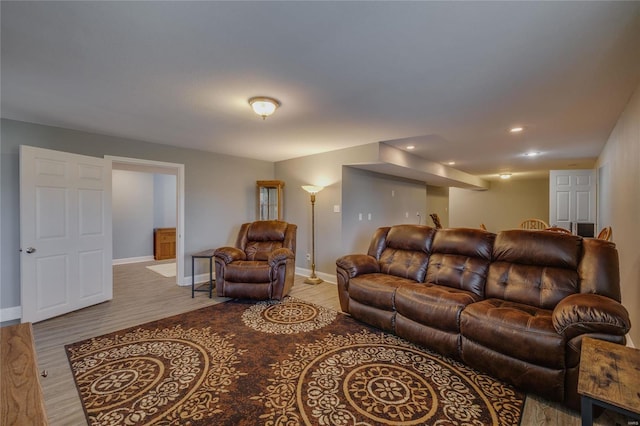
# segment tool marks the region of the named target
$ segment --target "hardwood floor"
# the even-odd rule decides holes
[[[50,425],[86,425],[85,417],[64,349],[64,345],[154,320],[226,301],[226,298],[208,298],[206,293],[196,293],[196,297],[192,300],[190,287],[177,287],[174,278],[166,278],[144,267],[155,262],[114,266],[114,300],[45,321],[33,325],[39,370],[47,370],[48,376],[40,378]],[[528,396],[523,415],[522,425],[580,425],[579,415],[536,396]],[[336,286],[327,282],[314,286],[303,283],[304,277],[297,276],[291,295],[335,310],[340,310]],[[627,425],[627,419],[607,411],[595,422],[599,425]]]

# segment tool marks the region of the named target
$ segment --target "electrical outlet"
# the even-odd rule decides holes
[[[312,254],[308,253],[306,255],[306,260],[309,261],[311,260],[311,255]]]

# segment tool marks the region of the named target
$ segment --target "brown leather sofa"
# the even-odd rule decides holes
[[[281,299],[288,294],[294,283],[295,271],[295,259],[297,226],[286,222],[271,220],[243,224],[239,231],[236,242],[235,247],[222,247],[215,250],[214,254],[217,295],[222,297],[243,298],[263,300],[268,299]]]
[[[379,228],[374,234],[367,254],[352,254],[337,259],[338,292],[342,310],[357,319],[459,360],[519,388],[565,404],[574,410],[580,407],[577,383],[582,338],[587,336],[623,344],[630,327],[628,312],[620,303],[618,255],[614,244],[606,241],[544,231],[509,230],[494,234],[478,229],[437,229],[416,224]]]

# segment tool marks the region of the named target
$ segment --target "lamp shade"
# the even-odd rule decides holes
[[[303,189],[311,194],[316,194],[321,191],[324,187],[319,186],[307,185],[303,185],[302,187]]]
[[[267,97],[253,97],[248,101],[254,112],[264,118],[273,114],[278,107],[280,106],[280,102],[275,99]]]

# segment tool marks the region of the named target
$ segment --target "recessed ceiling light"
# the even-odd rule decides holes
[[[456,164],[455,161],[450,161],[446,164],[451,165],[455,165]]]
[[[511,133],[518,133],[523,131],[524,129],[523,127],[519,126],[514,126],[516,127],[512,127],[510,130]]]
[[[502,179],[510,179],[512,175],[511,173],[500,173],[499,176]]]
[[[529,157],[533,157],[541,154],[540,153],[540,152],[528,152],[523,155]]]
[[[415,149],[415,146],[414,145],[410,145],[406,147],[407,150],[411,150]]]

